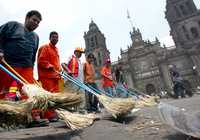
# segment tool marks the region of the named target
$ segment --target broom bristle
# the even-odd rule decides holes
[[[53,93],[49,92],[38,86],[33,84],[28,84],[23,87],[24,92],[27,94],[31,101],[32,100],[33,100],[34,108],[39,108],[37,109],[46,110],[51,104],[51,107],[70,107],[79,105],[82,101],[82,99],[80,95],[73,93]]]
[[[132,98],[113,98],[103,95],[98,95],[98,98],[99,100],[104,106],[115,118],[126,115],[131,112],[131,111],[135,106],[135,104]]]
[[[24,125],[28,124],[31,120],[32,119],[31,114],[31,103],[25,102],[17,102],[1,100],[0,103],[0,127],[6,128],[10,128],[19,126],[20,125]]]
[[[136,107],[138,108],[145,107],[149,107],[153,106],[157,104],[156,99],[157,101],[156,97],[152,96],[148,98],[146,98],[144,97],[137,101],[136,103]]]
[[[57,111],[59,117],[64,120],[64,121],[69,128],[73,130],[77,130],[82,129],[89,126],[93,124],[94,120],[98,118],[97,117],[95,114],[84,114],[72,113],[68,111],[64,110],[56,110],[56,113]]]

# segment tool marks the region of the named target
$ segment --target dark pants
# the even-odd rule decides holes
[[[183,98],[185,97],[185,92],[184,94],[185,89],[183,84],[179,82],[177,82],[174,84],[174,88],[175,98],[179,98],[177,97],[180,96]]]
[[[88,111],[97,111],[98,109],[98,100],[96,96],[91,93],[87,91],[85,91],[86,93],[86,106]],[[98,90],[98,88],[96,84],[97,83],[87,83],[86,85],[90,87],[90,86]]]

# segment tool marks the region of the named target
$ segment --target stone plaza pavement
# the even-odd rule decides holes
[[[159,116],[157,106],[152,107],[143,108],[133,114],[130,115],[123,119],[119,120],[115,120],[107,114],[103,113],[103,116],[101,120],[97,121],[91,126],[82,130],[78,131],[72,131],[67,128],[63,122],[52,123],[47,127],[41,127],[25,129],[14,130],[7,132],[0,132],[0,140],[198,140],[188,136],[177,131],[166,125],[161,122]],[[200,101],[200,95],[195,95],[194,97],[174,100],[175,99],[162,99],[161,102],[165,102],[178,107],[185,108],[189,113],[193,113],[199,111]]]

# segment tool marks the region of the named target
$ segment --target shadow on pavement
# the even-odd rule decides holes
[[[190,136],[180,133],[175,133],[177,134],[168,135],[164,137],[165,139],[172,140],[200,140],[197,138],[193,138],[195,137]]]
[[[112,117],[107,118],[107,120],[112,121],[117,123],[128,124],[133,121],[138,117],[136,116],[128,116],[124,117],[120,117],[116,119]]]

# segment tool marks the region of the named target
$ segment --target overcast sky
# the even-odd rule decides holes
[[[1,25],[8,21],[12,20],[16,20],[23,23],[25,15],[29,10],[35,9],[40,11],[42,15],[43,19],[40,25],[36,31],[40,38],[40,45],[44,44],[49,42],[48,38],[50,32],[54,30],[58,32],[60,36],[58,46],[62,62],[68,58],[73,52],[74,48],[78,45],[85,47],[85,43],[83,37],[84,31],[88,31],[89,25],[92,18],[106,38],[106,42],[107,46],[111,53],[111,60],[115,61],[120,54],[120,48],[127,49],[127,45],[131,45],[131,41],[129,33],[131,29],[131,26],[127,17],[127,9],[128,9],[133,22],[133,25],[140,29],[145,40],[150,39],[152,42],[155,38],[156,35],[162,44],[165,43],[167,47],[173,45],[173,41],[169,38],[169,27],[164,15],[166,0],[0,0],[0,23]],[[200,0],[194,0],[198,8],[200,7]]]

